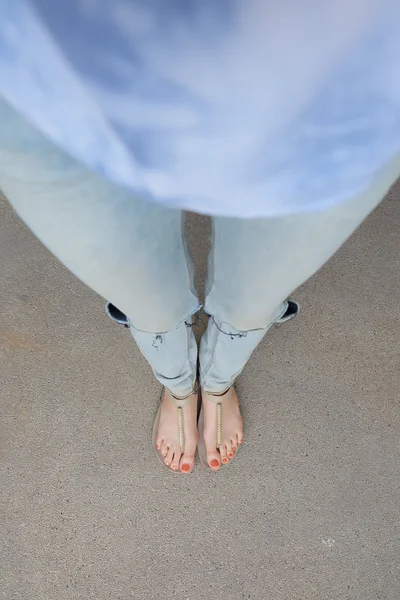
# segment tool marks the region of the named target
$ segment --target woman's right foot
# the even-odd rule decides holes
[[[243,420],[240,412],[238,396],[233,386],[224,395],[220,396],[209,394],[202,389],[202,405],[204,413],[204,423],[203,436],[207,453],[207,461],[210,467],[214,470],[218,470],[220,466],[226,464],[234,457],[238,447],[243,441]],[[222,427],[220,445],[218,443],[217,404],[221,403]]]
[[[178,412],[176,400],[168,390],[164,389],[161,406],[160,416],[156,440],[156,449],[161,453],[165,465],[173,471],[180,471],[184,473],[190,473],[194,465],[194,460],[198,437],[197,424],[197,408],[198,392],[193,393],[182,408],[184,444],[184,451],[182,452],[179,441],[178,428]]]

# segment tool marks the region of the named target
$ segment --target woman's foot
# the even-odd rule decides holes
[[[214,470],[218,470],[222,464],[227,464],[234,456],[238,447],[243,441],[243,422],[239,406],[239,401],[233,385],[223,396],[214,396],[202,390],[202,403],[204,414],[204,426],[203,435],[207,453],[207,461],[210,467]],[[217,446],[217,403],[221,402],[222,426],[221,445]]]
[[[195,453],[198,439],[197,424],[197,403],[198,393],[196,392],[188,399],[182,409],[184,440],[184,452],[182,453],[179,442],[178,427],[178,410],[175,398],[165,389],[163,393],[158,430],[156,438],[156,449],[162,454],[165,465],[175,471],[179,470],[184,473],[189,473],[193,470]]]

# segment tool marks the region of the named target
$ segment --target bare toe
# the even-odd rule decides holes
[[[218,470],[216,469],[220,468],[221,463],[221,459],[220,454],[216,449],[217,448],[207,448],[207,459],[209,466],[214,470]]]
[[[167,466],[170,466],[172,462],[174,453],[172,447],[170,447],[164,461]]]
[[[175,471],[176,471],[179,469],[179,465],[181,456],[181,452],[180,449],[176,449],[171,463],[171,469]]]
[[[221,445],[219,448],[221,459],[222,464],[227,464],[229,461],[227,454],[226,446],[225,445]]]
[[[189,473],[192,471],[194,464],[194,454],[192,455],[186,453],[181,457],[180,464],[180,470],[185,473]]]
[[[185,473],[191,472],[194,466],[195,459],[195,455],[197,444],[198,437],[196,431],[196,436],[192,440],[185,442],[184,452],[181,458],[180,463],[180,470]]]
[[[168,445],[163,441],[161,445],[160,450],[161,453],[164,458],[167,456],[168,450]]]
[[[230,441],[227,443],[226,444],[226,451],[228,458],[229,459],[233,458],[234,454],[232,449],[232,445]]]

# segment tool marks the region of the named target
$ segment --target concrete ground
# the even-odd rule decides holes
[[[104,316],[104,301],[68,273],[15,217],[3,198],[0,202],[0,373],[2,409],[2,456],[1,497],[3,504],[2,598],[24,600],[159,600],[376,600],[397,600],[400,596],[400,382],[399,241],[400,185],[396,185],[379,208],[325,268],[294,295],[302,305],[301,317],[270,332],[255,354],[238,383],[246,425],[246,441],[235,463],[216,475],[197,468],[190,478],[165,473],[151,453],[150,432],[160,390],[127,331],[116,326]],[[206,218],[189,217],[189,234],[201,281],[204,275]]]

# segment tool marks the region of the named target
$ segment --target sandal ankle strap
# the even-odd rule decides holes
[[[169,390],[168,391],[172,397],[176,401],[176,405],[182,407],[188,404],[192,401],[192,397],[193,395],[198,393],[198,386],[197,381],[194,387],[194,388],[190,393],[185,396],[181,397],[179,397],[175,395]]]
[[[216,403],[219,404],[220,402],[219,398],[220,398],[226,395],[233,386],[231,384],[227,389],[222,392],[210,392],[206,390],[203,389],[202,391],[209,396],[211,401]]]

